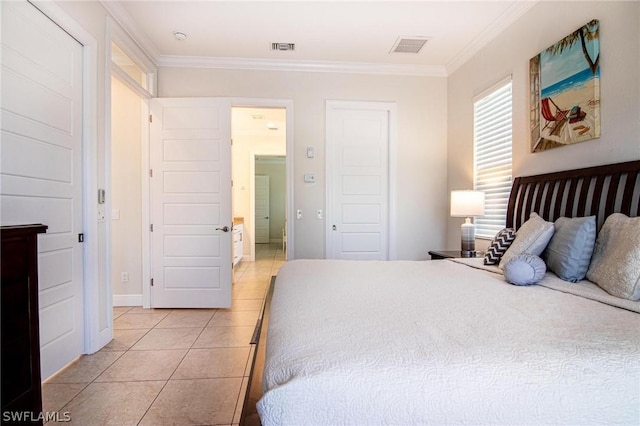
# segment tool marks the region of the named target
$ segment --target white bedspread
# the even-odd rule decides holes
[[[265,392],[257,406],[263,425],[416,424],[640,424],[640,314],[542,286],[517,287],[507,284],[501,275],[448,261],[355,262],[351,261],[297,260],[280,267],[272,300],[263,385]]]

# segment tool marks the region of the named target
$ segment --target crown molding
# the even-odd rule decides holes
[[[158,58],[157,65],[163,67],[204,68],[245,70],[280,71],[352,73],[361,74],[383,74],[417,76],[424,76],[447,77],[445,66],[395,64],[318,61],[292,61],[257,59],[241,58],[199,57],[162,55]]]
[[[155,65],[158,66],[157,59],[160,55],[160,54],[154,43],[146,36],[146,34],[140,31],[138,26],[126,10],[122,7],[120,3],[107,0],[99,0],[102,5],[123,30],[132,38]]]
[[[122,28],[140,47],[149,58],[159,67],[204,68],[246,70],[322,72],[417,76],[447,77],[470,59],[499,34],[541,0],[528,0],[516,1],[489,26],[451,60],[445,65],[423,65],[314,61],[290,61],[242,58],[198,57],[166,55],[161,55],[153,42],[144,33],[140,31],[138,26],[128,13],[119,3],[106,0],[99,0],[105,9]]]
[[[462,50],[445,66],[447,75],[451,74],[469,60],[499,34],[505,30],[541,0],[525,0],[523,1],[516,1],[512,3],[510,7],[503,12],[499,17]]]
[[[370,74],[383,74],[417,76],[426,76],[447,77],[445,66],[394,64],[316,61],[291,61],[239,58],[201,57],[166,55],[160,55],[158,50],[152,41],[142,32],[138,28],[137,24],[119,3],[106,0],[100,0],[101,4],[126,33],[135,41],[156,66],[161,67],[200,68],[273,71],[291,71],[324,72]]]

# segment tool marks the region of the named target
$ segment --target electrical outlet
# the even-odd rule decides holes
[[[121,282],[124,283],[128,283],[129,281],[129,276],[128,272],[121,272]]]
[[[302,211],[301,209],[297,209],[296,213],[296,217],[298,220],[302,219],[303,216]]]
[[[323,217],[323,213],[322,209],[318,209],[317,212],[317,216],[316,214],[317,219],[322,219]]]

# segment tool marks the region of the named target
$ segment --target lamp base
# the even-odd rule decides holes
[[[475,227],[473,223],[471,223],[471,220],[468,216],[465,221],[461,226],[461,251],[463,255],[469,254],[469,257],[472,257],[471,253],[475,254]]]

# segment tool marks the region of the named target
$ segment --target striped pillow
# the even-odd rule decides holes
[[[494,265],[499,264],[500,260],[511,244],[515,240],[516,234],[514,230],[510,228],[505,228],[498,232],[490,244],[485,255],[484,260],[484,265]]]

